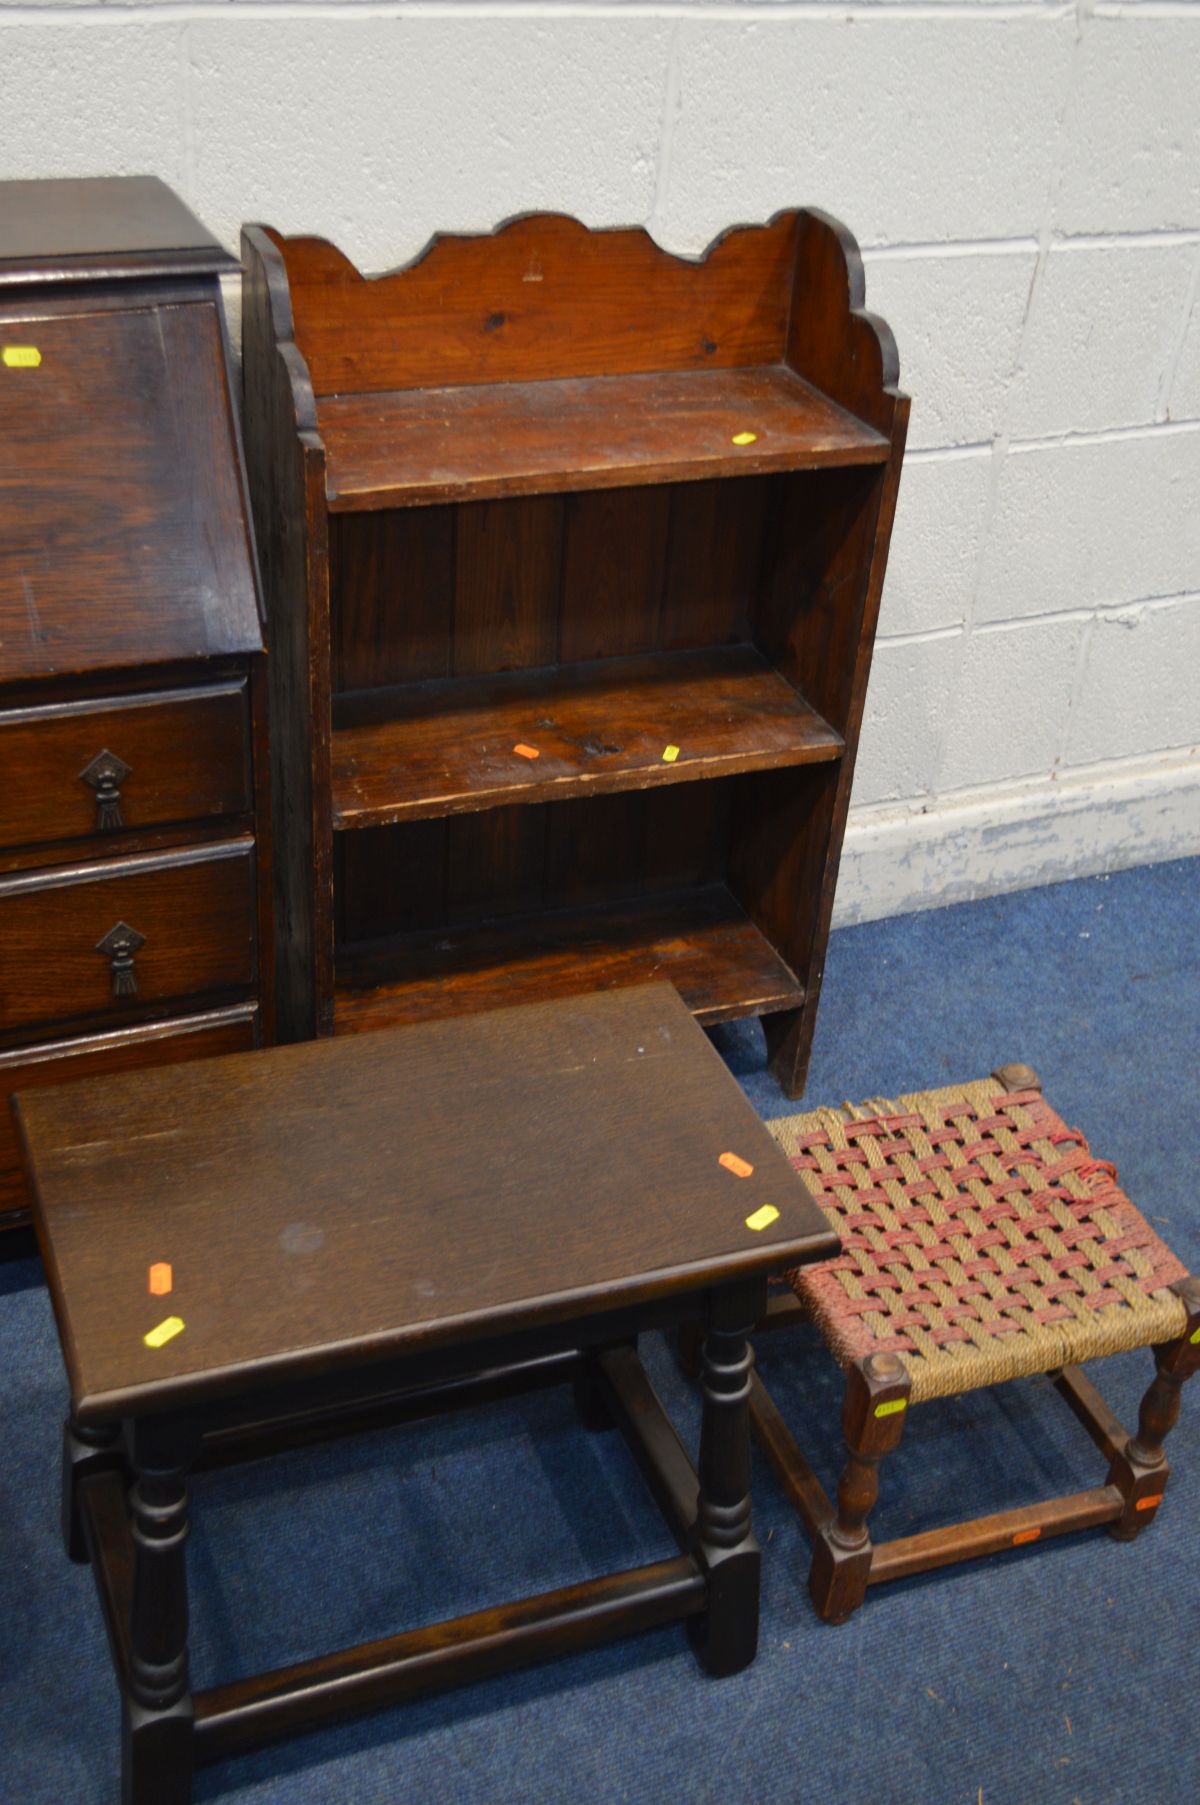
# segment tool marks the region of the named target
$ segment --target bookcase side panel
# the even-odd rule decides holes
[[[762,651],[844,739],[849,725],[859,649],[863,631],[875,532],[884,488],[884,474],[871,470],[829,470],[785,475],[775,479],[756,612],[756,640]]]
[[[276,1031],[281,1040],[303,1039],[327,1030],[331,1019],[333,978],[332,841],[330,818],[328,539],[324,499],[324,458],[307,371],[292,338],[286,275],[266,236],[252,229],[243,234],[243,370],[246,461],[267,617],[276,1006]]]
[[[895,415],[900,364],[893,336],[885,321],[865,310],[865,273],[856,239],[842,223],[815,208],[799,214],[796,263],[787,340],[787,363],[799,374],[855,416],[891,438]]]

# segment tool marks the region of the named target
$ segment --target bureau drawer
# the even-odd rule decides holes
[[[128,1017],[150,1004],[250,987],[256,978],[254,840],[248,836],[184,851],[118,859],[67,869],[61,868],[0,880],[0,1030],[7,1033],[39,1022],[89,1016]]]
[[[30,845],[246,813],[250,806],[247,683],[242,679],[210,686],[0,711],[0,846]]]
[[[257,1004],[246,1003],[174,1021],[117,1029],[105,1034],[0,1052],[0,1229],[19,1210],[23,1219],[29,1208],[24,1182],[18,1135],[10,1101],[14,1092],[67,1083],[74,1080],[250,1050],[261,1044]]]

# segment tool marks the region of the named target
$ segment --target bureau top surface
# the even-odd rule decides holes
[[[26,303],[0,292],[0,680],[21,680],[258,651],[261,639],[247,515],[216,300],[81,311],[51,299]]]
[[[151,1412],[337,1368],[617,1308],[831,1254],[837,1244],[812,1200],[673,988],[657,984],[26,1093],[17,1103],[41,1239],[76,1411],[84,1421]],[[169,1318],[184,1325],[156,1348],[144,1338]],[[151,1292],[150,1268],[170,1265],[171,1292]]]
[[[29,282],[95,280],[99,278],[236,271],[238,264],[161,179],[149,176],[0,181],[0,287]]]

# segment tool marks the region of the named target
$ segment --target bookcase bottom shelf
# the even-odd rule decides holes
[[[800,1007],[804,988],[724,886],[711,886],[575,910],[521,916],[499,923],[430,930],[369,944],[339,954],[334,1017],[334,1033],[350,1033],[421,1020],[663,979],[673,982],[701,1024]]]

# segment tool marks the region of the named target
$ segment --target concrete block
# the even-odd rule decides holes
[[[911,447],[941,446],[988,441],[1000,428],[1008,386],[1015,368],[1020,336],[1036,262],[1036,251],[1031,248],[1009,253],[946,256],[933,253],[866,259],[867,305],[889,321],[899,348],[902,386],[914,397],[908,442]]]
[[[1200,853],[1200,761],[1167,757],[1056,777],[1053,781],[940,799],[926,808],[852,809],[842,855],[834,911],[834,925],[842,925]]]
[[[197,204],[213,228],[228,234],[247,218],[330,237],[366,271],[391,267],[414,256],[436,230],[485,230],[517,212],[541,209],[574,212],[590,224],[628,224],[646,220],[652,206],[670,27],[663,20],[583,17],[381,17],[349,8],[342,17],[292,15],[284,24],[265,18],[208,18],[189,24]]]
[[[1172,420],[1200,420],[1200,245],[1194,249],[1197,265],[1187,321],[1166,400],[1167,417]]]
[[[1183,319],[1197,249],[1191,244],[1156,246],[1115,244],[1099,248],[1052,247],[1035,291],[1019,367],[1013,386],[1008,428],[1016,438],[1152,422]]]
[[[1069,721],[1066,762],[1076,764],[1122,757],[1138,757],[1154,751],[1200,744],[1200,595],[1167,604],[1098,615],[1092,623],[1078,696]]]
[[[853,801],[858,806],[923,796],[930,790],[936,774],[962,643],[961,634],[951,634],[936,639],[877,643],[874,656],[853,788]]]
[[[1067,115],[1066,150],[1054,224],[1066,232],[1145,231],[1200,226],[1200,14],[1139,17],[1129,8],[1116,18],[1085,14],[1077,74]]]
[[[1051,774],[1062,748],[1068,709],[1085,621],[1074,619],[975,630],[967,638],[935,783],[938,794],[1014,779]]]
[[[1200,430],[1151,429],[1139,436],[1010,451],[1000,473],[996,507],[984,552],[976,619],[991,621],[1200,590]]]
[[[986,522],[991,479],[992,453],[985,451],[944,458],[907,460],[904,466],[878,630],[885,635],[906,635],[961,625],[968,616],[972,603]]]
[[[888,14],[832,19],[790,10],[777,17],[682,19],[679,26],[678,115],[669,133],[660,220],[671,244],[698,250],[732,218],[764,218],[787,204],[816,203],[843,219],[864,244],[1035,235],[1042,224],[1074,31],[1073,20],[1051,14],[998,18],[982,7],[975,15],[939,17]]]
[[[6,179],[147,173],[158,175],[177,188],[184,185],[184,107],[180,62],[180,26],[176,21],[132,24],[14,23],[0,16],[0,169]]]

